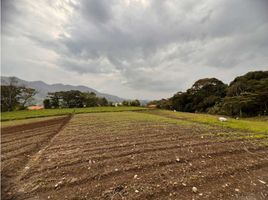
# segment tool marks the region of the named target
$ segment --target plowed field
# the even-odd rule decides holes
[[[96,113],[75,115],[70,121],[66,118],[2,129],[1,143],[2,147],[2,199],[119,199],[247,199],[268,199],[268,147],[261,144],[260,140],[256,139],[247,140],[241,138],[217,136],[221,133],[232,135],[235,130],[197,124],[143,113],[127,112],[120,113]]]

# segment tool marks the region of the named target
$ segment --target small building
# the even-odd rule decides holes
[[[39,110],[44,109],[44,106],[40,105],[35,105],[27,107],[28,110]]]
[[[116,102],[111,104],[116,107],[121,106],[122,106],[122,103],[120,102],[118,103]]]
[[[153,104],[148,105],[147,107],[152,109],[157,108],[157,105]]]

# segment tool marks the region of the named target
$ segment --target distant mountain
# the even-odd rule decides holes
[[[65,91],[74,90],[78,90],[82,92],[93,92],[99,97],[105,97],[108,101],[115,102],[121,102],[125,99],[112,95],[104,93],[101,93],[94,89],[84,86],[78,86],[59,84],[48,84],[42,81],[26,81],[15,77],[17,81],[19,86],[23,86],[27,87],[32,88],[38,91],[38,94],[35,95],[35,103],[40,104],[44,101],[43,100],[47,97],[48,92]],[[9,79],[10,77],[1,76],[1,85],[5,85],[9,84]]]

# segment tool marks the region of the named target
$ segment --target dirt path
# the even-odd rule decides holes
[[[211,136],[218,131],[231,131],[220,129],[209,129],[205,126],[195,124],[191,126],[172,124],[146,118],[142,113],[94,113],[90,114],[75,115],[67,125],[47,143],[46,147],[26,161],[28,168],[24,168],[16,178],[17,183],[14,192],[9,196],[18,199],[145,199],[252,199],[268,199],[268,147],[256,145],[258,141]],[[16,153],[15,158],[19,157],[14,149],[13,145],[22,145],[21,149],[26,148],[31,144],[31,138],[25,139],[19,133],[20,140],[24,141],[25,147],[11,137],[7,137],[11,132],[2,136],[6,159]],[[23,134],[26,138],[32,134],[34,141],[41,140],[57,123],[39,129],[35,127],[33,132],[25,130]],[[196,192],[192,191],[194,187],[198,188]],[[8,170],[3,172],[8,176]]]

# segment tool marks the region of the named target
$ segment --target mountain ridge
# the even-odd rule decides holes
[[[43,81],[27,81],[14,76],[19,86],[23,86],[27,87],[32,88],[38,91],[38,92],[35,96],[35,102],[33,103],[40,104],[41,104],[43,100],[47,97],[48,92],[64,91],[73,90],[78,90],[82,92],[92,92],[96,93],[96,96],[101,97],[105,97],[108,101],[117,102],[121,102],[128,99],[126,99],[122,98],[115,95],[113,95],[105,93],[98,92],[98,91],[92,88],[86,86],[80,85],[76,86],[67,84],[58,83],[52,84],[48,84]],[[5,85],[10,83],[9,82],[10,77],[8,76],[1,76],[1,85]]]

